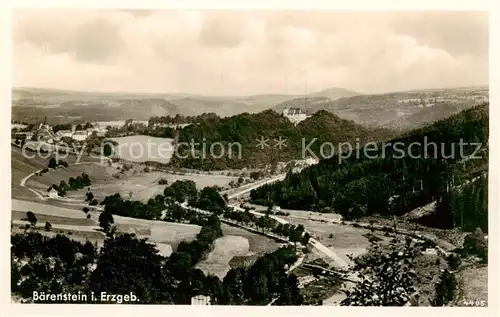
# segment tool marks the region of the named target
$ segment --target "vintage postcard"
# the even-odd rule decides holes
[[[488,11],[395,11],[111,9],[18,8],[11,11],[12,77],[10,100],[10,123],[7,159],[10,163],[10,269],[9,303],[21,307],[31,304],[79,304],[192,305],[368,307],[472,307],[485,309],[496,304],[488,300],[489,226],[489,143],[490,139],[489,18]]]

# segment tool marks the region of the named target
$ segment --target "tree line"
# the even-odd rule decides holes
[[[148,121],[148,125],[151,126],[165,124],[173,125],[178,124],[198,123],[204,120],[216,119],[220,118],[214,113],[205,113],[195,116],[184,116],[177,114],[174,116],[157,116],[151,117]]]
[[[296,225],[279,223],[278,221],[270,217],[268,211],[264,216],[258,217],[254,214],[250,213],[248,209],[242,212],[229,209],[223,213],[223,218],[234,220],[237,224],[241,224],[246,226],[250,225],[262,230],[262,232],[271,232],[277,235],[285,238],[296,245],[299,243],[305,246],[309,244],[310,235],[305,229],[302,224]]]

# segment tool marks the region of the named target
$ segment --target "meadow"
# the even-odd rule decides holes
[[[204,260],[197,264],[197,268],[201,269],[206,274],[212,274],[222,279],[231,268],[229,263],[232,258],[236,256],[244,256],[249,255],[250,245],[249,240],[241,236],[227,235],[229,236],[224,236],[215,240],[213,250],[208,254]]]
[[[123,159],[134,162],[138,162],[155,161],[164,164],[169,163],[174,151],[174,148],[172,144],[173,139],[165,138],[160,138],[143,135],[136,135],[132,136],[109,138],[119,144],[114,147],[114,154]]]

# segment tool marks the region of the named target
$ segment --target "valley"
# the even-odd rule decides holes
[[[292,288],[296,293],[287,303],[298,301],[312,305],[350,305],[356,300],[352,292],[370,273],[357,267],[381,252],[387,256],[407,256],[415,260],[412,266],[420,280],[391,304],[433,306],[438,295],[439,276],[450,270],[457,273],[456,284],[462,294],[470,294],[467,284],[472,270],[484,271],[484,266],[465,251],[472,231],[479,227],[486,234],[483,184],[488,161],[484,157],[480,160],[435,158],[397,161],[387,157],[371,161],[368,157],[346,157],[344,162],[336,161],[341,152],[330,158],[322,158],[324,143],[356,142],[362,148],[370,143],[401,142],[405,144],[421,141],[424,136],[453,147],[458,138],[465,136],[475,141],[486,141],[488,108],[482,104],[408,133],[375,127],[368,128],[323,110],[295,125],[270,110],[254,114],[240,114],[223,118],[217,116],[197,117],[196,122],[168,128],[168,138],[148,135],[155,127],[149,122],[122,121],[111,128],[114,132],[98,138],[98,144],[113,140],[112,155],[74,154],[65,156],[63,165],[55,153],[33,153],[27,158],[23,146],[14,140],[11,155],[12,175],[11,230],[16,237],[39,234],[46,239],[60,239],[60,235],[82,244],[91,243],[97,252],[104,252],[114,238],[131,245],[141,239],[166,259],[170,270],[197,280],[200,285],[233,285],[240,274],[262,277],[261,262],[270,257],[285,265],[266,279],[278,276],[287,280],[301,278],[265,297],[247,294],[237,302],[273,305],[287,298],[281,292]],[[214,155],[197,159],[189,147],[181,151],[176,145],[191,142],[206,143],[207,148],[216,143],[231,144],[238,141],[242,148],[241,159]],[[252,143],[260,136],[271,139],[286,135],[290,146],[280,149],[272,147],[257,150]],[[319,160],[300,158],[300,138],[317,139],[318,143],[311,147],[311,153],[320,156]],[[224,304],[237,300],[207,289],[208,294]],[[464,264],[452,264],[451,256],[463,257]],[[471,206],[465,204],[470,195],[477,197]],[[187,298],[175,297],[172,303],[183,303]],[[169,147],[164,155],[156,155],[161,147]],[[49,189],[54,187],[58,193],[52,197]],[[171,117],[157,117],[169,123]],[[469,210],[473,206],[478,206],[474,214]],[[56,167],[49,167],[54,157]],[[38,141],[50,147],[48,141]],[[400,177],[409,181],[401,184]]]

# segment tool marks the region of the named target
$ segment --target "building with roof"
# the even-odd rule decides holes
[[[87,131],[83,130],[84,131],[76,131],[72,134],[71,138],[76,141],[83,141],[87,139],[88,135]]]
[[[26,139],[27,140],[31,140],[34,135],[34,133],[32,132],[18,132],[15,134],[20,135],[25,135]]]
[[[290,120],[292,123],[297,124],[300,122],[305,120],[308,116],[305,110],[298,108],[290,107],[289,109],[288,107],[283,110],[282,115]]]

